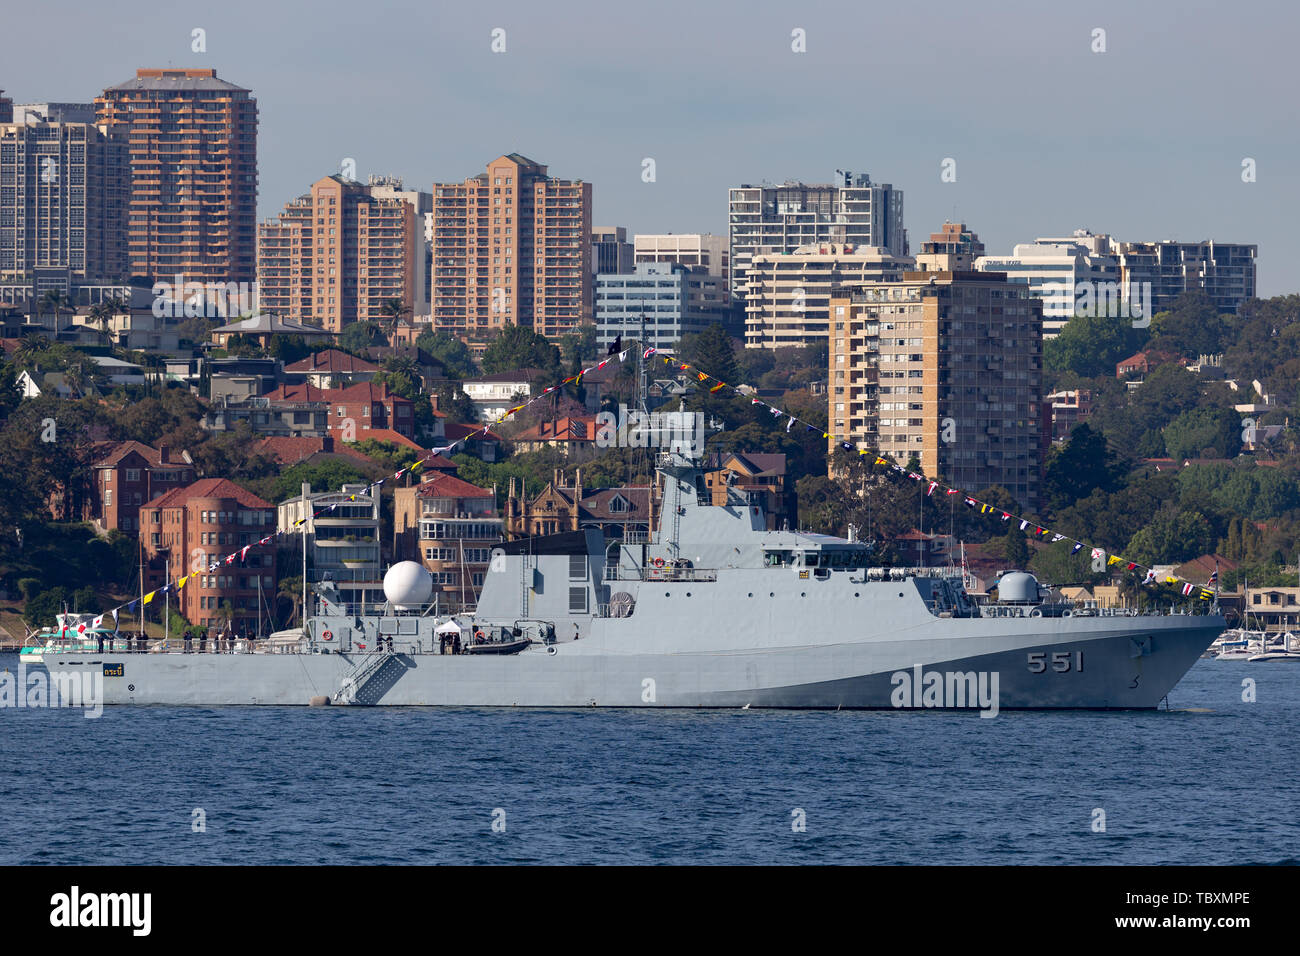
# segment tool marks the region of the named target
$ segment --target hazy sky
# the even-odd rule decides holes
[[[251,89],[259,102],[259,214],[265,217],[352,157],[359,177],[393,172],[410,186],[462,180],[502,153],[517,151],[549,166],[553,175],[593,182],[596,225],[624,225],[632,232],[726,232],[727,187],[745,182],[828,181],[838,167],[902,188],[913,250],[948,217],[968,222],[993,254],[1009,253],[1015,243],[1085,228],[1126,238],[1257,242],[1260,295],[1299,291],[1300,231],[1289,225],[1300,204],[1296,65],[1300,6],[1286,2],[926,2],[617,2],[388,3],[327,0],[298,6],[269,2],[53,2],[9,5],[0,18],[0,87],[17,101],[86,101],[145,66],[213,67],[221,77]],[[940,182],[941,163],[955,159],[957,182]],[[506,53],[491,52],[493,28],[505,29]],[[193,29],[206,30],[206,53],[191,51]],[[1257,162],[1257,182],[1242,182],[1242,160]],[[645,157],[655,159],[657,181],[641,181]],[[794,29],[806,31],[806,53],[792,52]],[[1092,52],[1096,28],[1105,29],[1105,53]]]

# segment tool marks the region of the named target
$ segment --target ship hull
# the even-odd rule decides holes
[[[354,654],[210,654],[74,655],[44,662],[50,673],[70,671],[103,677],[103,703],[111,705],[305,705],[321,697],[383,706],[668,707],[870,709],[975,709],[988,713],[1011,709],[1154,709],[1223,629],[1220,617],[1074,618],[1069,626],[1043,619],[946,621],[965,626],[969,633],[953,637],[906,631],[866,639],[756,648],[638,652],[639,640],[623,644],[611,636],[530,648],[516,655],[491,656],[399,653],[360,688],[341,695],[362,656]]]

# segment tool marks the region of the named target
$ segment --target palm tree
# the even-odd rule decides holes
[[[287,599],[290,603],[291,609],[289,618],[286,622],[286,627],[290,627],[300,614],[302,578],[300,575],[290,577],[282,578],[279,582],[277,594],[277,605],[280,599]]]
[[[409,316],[413,310],[404,305],[401,300],[393,298],[385,301],[380,309],[380,314],[387,319],[390,341],[400,319],[404,316]]]
[[[107,344],[109,340],[108,326],[111,319],[116,312],[115,305],[107,300],[96,304],[91,307],[88,314],[88,324],[97,329],[103,341]]]
[[[46,292],[40,301],[51,308],[53,310],[55,319],[54,330],[55,339],[57,340],[59,315],[63,307],[69,304],[69,300],[67,296],[59,290],[51,289]],[[40,308],[38,302],[38,321],[40,316]]]
[[[23,338],[15,351],[15,357],[20,363],[25,365],[31,362],[34,356],[47,349],[50,343],[44,336],[37,332],[29,332]]]

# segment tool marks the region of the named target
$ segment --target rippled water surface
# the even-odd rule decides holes
[[[294,708],[109,708],[95,721],[69,710],[0,709],[0,863],[798,863],[1296,863],[1300,856],[1296,817],[1300,665],[1202,662],[1170,694],[1171,713],[1003,713],[993,720],[965,713]],[[1242,701],[1245,678],[1256,681],[1256,702]],[[1092,830],[1097,809],[1105,812],[1105,832]],[[17,657],[3,656],[0,665],[16,670]],[[199,809],[207,829],[193,832]]]

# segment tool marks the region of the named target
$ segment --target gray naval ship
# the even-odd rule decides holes
[[[549,707],[962,708],[991,716],[1004,708],[1155,708],[1225,627],[1218,614],[1138,614],[1074,608],[1047,600],[1032,575],[1004,575],[997,604],[976,604],[953,571],[872,567],[872,547],[863,541],[767,529],[762,511],[738,489],[728,488],[727,504],[713,505],[698,460],[677,451],[657,455],[664,496],[658,529],[643,541],[607,540],[593,530],[509,542],[496,549],[475,611],[449,618],[428,605],[430,575],[414,561],[394,565],[385,577],[385,605],[349,606],[330,585],[317,586],[315,611],[300,630],[284,632],[254,653],[46,653],[42,658],[52,677],[103,674],[103,703],[193,705],[431,705]]]

